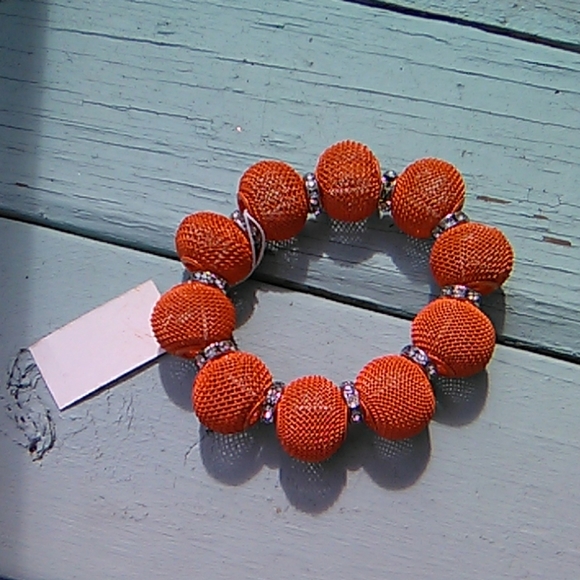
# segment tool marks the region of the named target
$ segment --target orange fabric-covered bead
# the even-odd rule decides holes
[[[467,377],[483,370],[492,356],[495,344],[495,331],[489,319],[474,305],[466,301],[452,298],[439,298],[429,304],[419,312],[413,321],[411,330],[412,342],[426,352],[440,375],[451,377]]]
[[[451,164],[443,160],[432,158],[424,158],[416,161],[409,165],[397,178],[391,198],[391,214],[396,225],[406,234],[420,238],[427,238],[431,236],[432,231],[446,215],[460,210],[463,206],[465,195],[465,184],[459,171]]]
[[[225,279],[229,284],[233,285],[245,279],[250,273],[252,269],[252,252],[249,240],[239,227],[230,219],[223,215],[212,212],[200,212],[188,216],[182,221],[176,233],[175,240],[176,249],[180,259],[187,269],[193,272],[198,271],[210,271]]]
[[[360,221],[367,218],[376,211],[382,186],[380,164],[370,149],[363,144],[351,141],[344,141],[335,144],[325,150],[319,158],[315,173],[319,188],[322,207],[331,218],[348,222]]]
[[[423,370],[415,363],[400,355],[388,355],[373,360],[362,369],[356,379],[355,384],[359,394],[361,406],[366,424],[381,436],[390,439],[402,439],[412,437],[423,431],[433,416],[435,408],[435,399],[430,382]]]
[[[221,356],[206,363],[195,378],[192,395],[193,408],[201,423],[211,430],[225,434],[238,433],[250,427],[259,420],[267,392],[272,384],[272,376],[265,364],[256,356],[249,353],[234,351]]]
[[[248,168],[240,180],[238,194],[238,203],[240,210],[246,209],[259,223],[263,229],[267,239],[277,241],[290,239],[298,234],[304,226],[308,215],[308,202],[303,179],[300,174],[289,165],[281,161],[269,160],[263,160]]]
[[[219,289],[199,282],[187,282],[174,287],[160,297],[153,310],[151,318],[151,324],[155,337],[162,348],[172,354],[192,359],[200,351],[213,342],[230,339],[235,328],[236,312],[231,300]]]
[[[286,386],[277,407],[277,434],[282,446],[288,454],[297,459],[309,462],[319,462],[327,459],[337,451],[345,439],[348,425],[348,409],[337,386],[331,381],[321,376],[306,376],[295,380]]]
[[[497,289],[509,276],[513,267],[514,256],[512,247],[503,233],[498,229],[482,224],[468,222],[451,228],[438,237],[431,251],[430,264],[434,278],[440,286],[457,285],[465,285],[482,294],[487,294]]]

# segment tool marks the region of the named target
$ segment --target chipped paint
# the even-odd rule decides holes
[[[53,447],[56,435],[54,423],[50,412],[38,396],[36,390],[39,385],[44,385],[44,380],[29,350],[22,349],[11,363],[8,370],[8,380],[0,396],[4,404],[5,411],[14,422],[21,435],[17,442],[27,448],[32,460],[40,460]]]
[[[477,199],[485,202],[501,204],[509,204],[512,202],[509,200],[507,200],[499,198],[492,197],[485,195],[477,195],[476,198]]]
[[[549,236],[543,236],[542,242],[543,241],[544,242],[553,244],[567,247],[571,247],[572,243],[568,240],[566,240]]]

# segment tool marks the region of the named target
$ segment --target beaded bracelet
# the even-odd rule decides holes
[[[368,147],[354,141],[342,141],[327,148],[319,158],[315,171],[304,176],[282,161],[263,160],[250,167],[240,178],[237,209],[230,217],[210,212],[199,212],[184,218],[176,233],[176,250],[192,279],[172,288],[159,299],[152,314],[152,328],[161,347],[173,354],[193,359],[198,369],[192,394],[193,409],[204,426],[222,434],[238,433],[260,422],[275,423],[277,435],[285,451],[298,460],[318,462],[328,459],[344,443],[349,422],[364,422],[381,437],[397,440],[416,436],[427,426],[435,411],[435,397],[431,382],[437,377],[467,377],[483,370],[491,358],[495,344],[495,331],[489,319],[479,310],[480,297],[497,289],[511,274],[514,255],[508,239],[496,228],[470,221],[461,210],[465,199],[465,183],[457,168],[445,161],[428,157],[411,163],[399,176],[392,170],[381,175],[380,163]],[[300,232],[309,216],[316,216],[323,209],[332,219],[350,222],[365,220],[374,212],[387,213],[404,233],[420,238],[436,238],[429,257],[432,274],[442,289],[441,296],[422,309],[412,321],[411,343],[397,355],[386,355],[370,361],[353,380],[337,385],[323,376],[304,376],[286,384],[274,381],[266,365],[255,355],[237,350],[233,335],[236,319],[235,308],[226,294],[228,287],[246,279],[259,263],[268,242],[291,239]]]

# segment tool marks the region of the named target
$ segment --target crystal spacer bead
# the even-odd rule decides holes
[[[460,224],[469,222],[469,218],[465,213],[461,211],[456,211],[458,212],[451,213],[445,216],[433,230],[432,233],[433,238],[437,239],[438,237],[446,231]]]
[[[389,170],[383,173],[381,180],[382,182],[382,186],[379,198],[378,207],[380,216],[382,217],[390,212],[391,208],[391,198],[398,174],[393,170]]]
[[[426,352],[420,348],[414,345],[406,345],[401,351],[401,355],[418,364],[424,371],[429,379],[432,380],[436,378],[437,374],[436,368],[429,358]]]
[[[315,174],[313,172],[309,172],[304,175],[304,182],[306,191],[308,198],[309,204],[309,208],[308,213],[315,217],[321,212],[321,208],[320,193],[318,185]]]
[[[362,411],[360,405],[360,400],[358,392],[353,381],[345,381],[341,383],[340,388],[342,395],[349,410],[350,416],[350,420],[355,423],[359,423],[363,421]]]
[[[462,285],[449,285],[451,286],[446,286],[441,289],[441,296],[466,300],[478,307],[480,307],[481,301],[481,294],[478,292],[466,286]]]
[[[197,367],[198,371],[202,369],[204,365],[212,359],[233,351],[237,350],[237,346],[233,340],[223,340],[212,343],[205,348],[193,358],[193,364]]]
[[[190,274],[190,280],[199,282],[216,287],[223,292],[226,293],[228,289],[227,283],[224,279],[210,271],[197,271]]]
[[[261,420],[263,423],[270,424],[274,422],[275,410],[280,399],[285,385],[280,381],[274,381],[267,392],[261,416]]]

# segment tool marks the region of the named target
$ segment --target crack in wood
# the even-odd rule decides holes
[[[543,241],[544,242],[567,247],[572,247],[572,243],[568,240],[558,238],[549,236],[543,236],[542,242]]]
[[[477,195],[475,199],[480,200],[486,202],[501,204],[510,204],[511,202],[512,201],[502,199],[500,198],[491,197],[486,195]]]
[[[390,2],[381,0],[342,0],[345,2],[351,3],[401,14],[426,19],[444,22],[469,27],[485,32],[501,36],[575,53],[580,53],[580,44],[575,42],[570,42],[551,38],[507,27],[447,14],[433,12],[417,8],[405,6]]]

